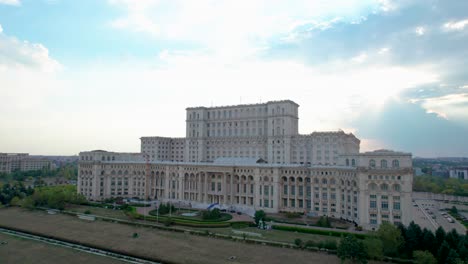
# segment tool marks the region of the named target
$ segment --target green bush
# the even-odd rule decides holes
[[[216,208],[212,210],[203,211],[202,214],[202,219],[205,220],[215,220],[220,218],[221,214],[219,209],[217,208]]]
[[[239,229],[246,228],[250,226],[250,223],[246,222],[232,222],[231,225],[231,227],[235,229]]]
[[[163,222],[165,226],[169,226],[172,225],[173,222],[171,218],[165,218]]]
[[[303,243],[301,239],[298,238],[294,240],[294,244],[299,247],[302,247]]]
[[[318,244],[311,240],[307,240],[309,241],[306,241],[304,245],[306,248],[317,247],[318,247]]]
[[[84,214],[91,214],[91,211],[90,210],[86,210],[85,212],[84,210]]]
[[[273,225],[272,228],[276,230],[280,230],[284,231],[295,232],[305,233],[321,235],[339,237],[349,235],[349,233],[345,232],[333,231],[314,229],[290,226],[285,226]],[[354,234],[355,238],[363,239],[367,236],[363,234]]]
[[[287,218],[299,218],[303,215],[301,213],[293,212],[286,212],[285,215]]]

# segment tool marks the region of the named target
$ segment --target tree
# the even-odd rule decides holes
[[[326,216],[321,216],[317,223],[317,226],[322,227],[331,227],[331,224],[329,218]]]
[[[459,256],[455,249],[450,249],[450,250],[445,263],[450,264],[456,264],[460,261]]]
[[[415,259],[415,263],[418,264],[436,264],[437,262],[436,258],[428,251],[414,251],[413,255]]]
[[[437,255],[437,260],[439,264],[443,264],[446,263],[446,260],[448,256],[450,251],[450,247],[448,243],[444,240],[439,249]]]
[[[400,231],[397,227],[387,222],[383,222],[385,223],[382,223],[377,231],[377,236],[382,242],[384,253],[385,255],[390,256],[396,256],[398,252],[398,250],[404,241]]]
[[[460,236],[455,229],[451,229],[453,230],[446,234],[445,240],[448,242],[449,246],[453,249],[456,249],[458,245],[460,240]]]
[[[439,226],[435,233],[436,241],[436,246],[437,250],[441,246],[445,239],[446,233],[442,227],[440,226]]]
[[[433,256],[437,254],[437,242],[435,237],[433,233],[429,230],[425,228],[424,227],[422,236],[421,249],[423,250],[427,250],[431,252]]]
[[[368,255],[370,259],[380,260],[383,259],[384,254],[383,253],[383,245],[381,240],[375,237],[367,237],[364,241],[364,246]]]
[[[259,224],[260,220],[264,221],[266,215],[264,211],[262,210],[257,210],[254,215],[254,219],[257,226]]]
[[[10,204],[13,206],[19,206],[20,204],[20,200],[18,196],[16,196],[11,200]]]
[[[347,236],[341,240],[337,250],[337,254],[338,256],[341,260],[343,262],[348,259],[352,261],[352,262],[363,263],[367,263],[367,254],[365,249],[363,243],[357,240],[354,236],[349,235]]]
[[[407,230],[405,240],[405,248],[409,258],[410,257],[411,257],[414,250],[422,249],[421,248],[422,236],[423,232],[421,230],[420,226],[416,224],[412,221],[408,227]]]
[[[458,210],[456,206],[452,206],[452,208],[450,210],[451,213],[455,215],[458,215]]]

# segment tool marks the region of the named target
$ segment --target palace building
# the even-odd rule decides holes
[[[407,224],[411,222],[412,162],[411,153],[382,150],[360,153],[360,140],[353,135],[340,131],[298,134],[298,103],[288,100],[259,104],[213,107],[186,108],[186,138],[150,137],[141,137],[141,153],[119,153],[100,150],[81,152],[79,164],[78,191],[92,201],[115,197],[154,199],[205,208],[215,203],[224,208],[231,208],[251,215],[259,209],[269,212],[288,211],[342,218],[353,221],[367,229],[375,228],[384,221]]]

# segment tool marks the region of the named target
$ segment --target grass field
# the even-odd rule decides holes
[[[76,212],[83,213],[86,211],[90,211],[91,214],[101,216],[115,218],[119,219],[128,220],[129,219],[122,210],[116,210],[97,207],[88,206],[80,205],[69,205],[64,209],[66,210]]]
[[[94,264],[100,263],[104,264],[111,263],[126,263],[115,259],[95,255],[75,250],[26,239],[0,233],[0,242],[7,242],[7,244],[0,245],[0,263],[44,264],[55,263],[82,264],[80,263]]]
[[[196,236],[183,233],[169,232],[153,229],[99,221],[87,222],[72,216],[62,215],[49,215],[41,211],[29,211],[18,208],[5,208],[0,210],[0,225],[9,226],[70,239],[91,244],[153,258],[172,263],[293,263],[340,263],[336,256],[313,252],[244,243],[206,237]],[[132,238],[132,233],[139,233],[139,238]],[[229,256],[236,256],[235,260],[229,260]]]

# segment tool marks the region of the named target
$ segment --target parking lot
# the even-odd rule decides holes
[[[445,210],[442,211],[440,210],[447,207],[445,205],[441,205],[438,201],[432,200],[415,200],[413,203],[413,216],[414,222],[421,226],[421,228],[426,228],[430,230],[434,231],[440,226],[447,232],[453,230],[451,229],[456,229],[459,234],[465,234],[466,230],[464,226],[455,219],[449,215],[447,215]],[[453,220],[453,223],[449,222],[449,218]]]

